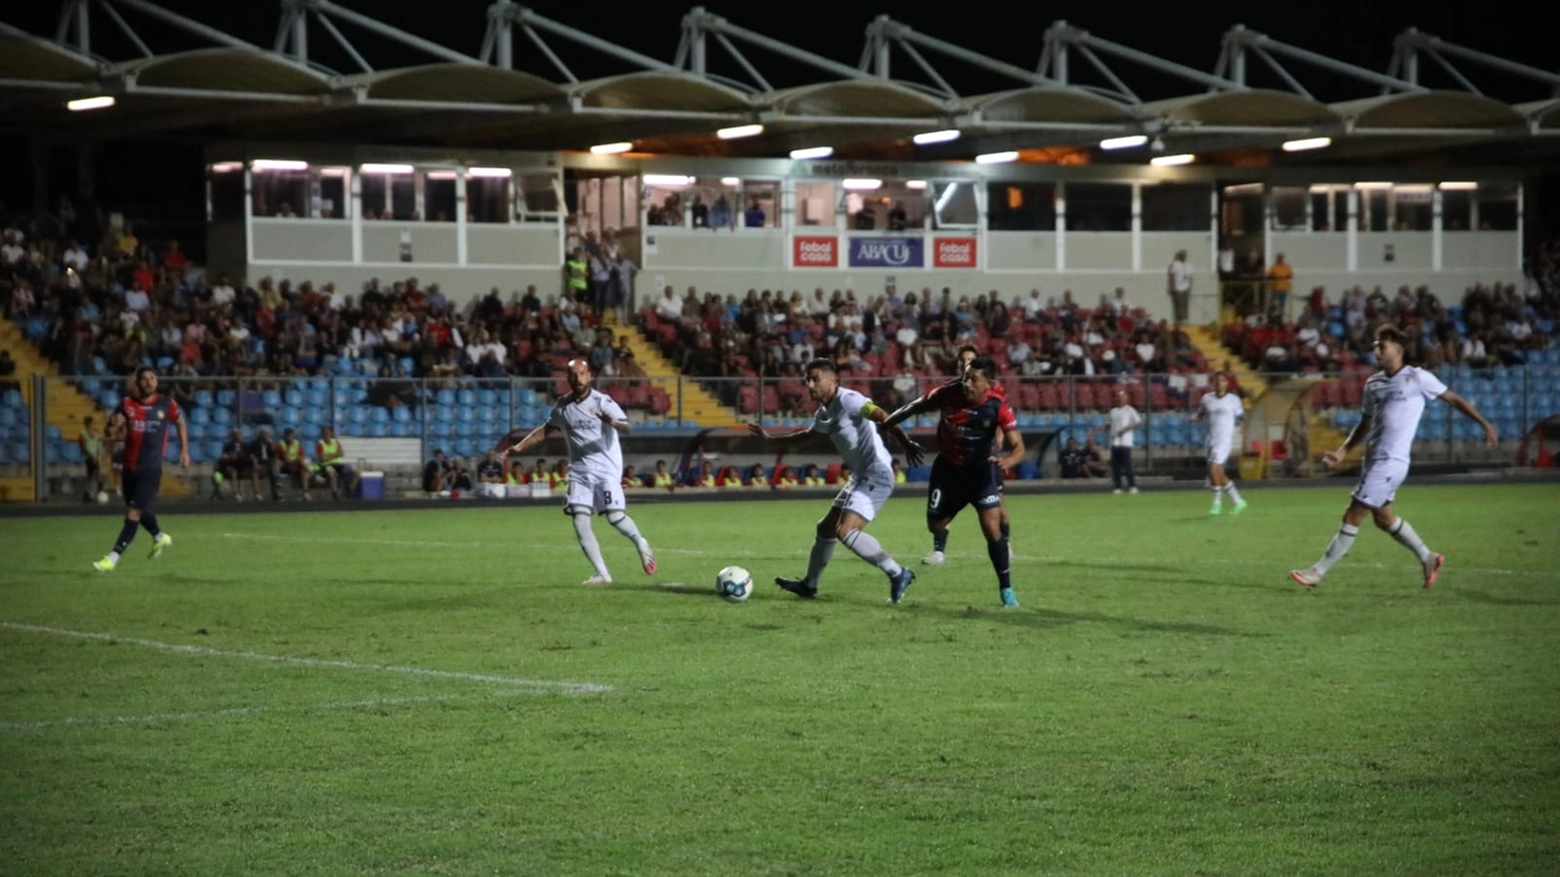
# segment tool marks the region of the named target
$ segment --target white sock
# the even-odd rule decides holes
[[[1233,482],[1225,484],[1224,489],[1226,495],[1230,497],[1231,501],[1236,504],[1240,504],[1242,501],[1238,490]]]
[[[616,512],[607,515],[607,521],[623,535],[635,543],[636,547],[644,547],[646,541],[639,531],[633,519],[624,512]]]
[[[837,543],[836,539],[816,539],[810,553],[807,572],[805,579],[813,588],[817,588],[822,574],[832,557]]]
[[[863,530],[858,529],[850,532],[843,539],[847,547],[864,560],[872,564],[890,576],[898,575],[903,568],[884,551],[879,541]]]
[[[1212,499],[1213,506],[1222,506],[1224,487],[1217,485],[1211,485]]]
[[[600,547],[591,525],[591,516],[586,513],[572,515],[578,541],[583,551],[593,567],[597,575],[603,578],[611,578],[602,556]]]
[[[1397,541],[1416,554],[1421,563],[1428,562],[1433,555],[1433,553],[1418,536],[1413,527],[1404,519],[1399,517],[1394,525],[1389,528],[1387,532]]]
[[[1343,524],[1328,546],[1322,558],[1313,565],[1313,569],[1320,575],[1324,575],[1336,562],[1346,555],[1351,548],[1359,531],[1356,525]]]

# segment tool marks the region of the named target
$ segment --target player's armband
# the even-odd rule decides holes
[[[870,400],[866,400],[863,404],[860,410],[861,417],[866,418],[871,418],[873,412],[882,409]]]

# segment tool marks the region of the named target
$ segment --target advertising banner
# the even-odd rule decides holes
[[[837,267],[839,263],[838,243],[836,238],[821,236],[799,236],[793,238],[793,267],[801,268],[812,267]]]
[[[973,237],[941,237],[935,239],[933,250],[933,268],[966,268],[973,269],[977,267],[977,238]]]
[[[851,237],[848,264],[852,267],[919,268],[924,267],[924,240],[920,237],[896,237]]]

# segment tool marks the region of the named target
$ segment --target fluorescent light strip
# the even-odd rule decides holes
[[[869,178],[844,178],[841,183],[842,187],[849,190],[874,190],[882,187],[882,180]]]
[[[410,174],[414,172],[414,166],[406,164],[366,163],[360,166],[360,172],[364,174]]]
[[[474,167],[468,169],[467,174],[469,178],[510,178],[512,175],[512,170],[508,168]]]
[[[1388,182],[1355,182],[1354,187],[1359,190],[1382,190],[1392,188],[1392,183]]]
[[[594,154],[614,154],[628,152],[633,148],[632,142],[616,142],[614,143],[600,144],[591,146],[589,151]]]
[[[1150,162],[1152,166],[1172,166],[1189,164],[1195,161],[1195,155],[1191,154],[1176,154],[1178,155],[1159,156],[1152,158]]]
[[[1323,136],[1321,137],[1306,138],[1287,141],[1282,144],[1282,149],[1288,152],[1303,151],[1324,148],[1330,146],[1332,141],[1330,137]]]
[[[833,146],[821,146],[819,147],[804,148],[792,150],[789,154],[791,159],[796,160],[804,160],[828,158],[833,154],[834,150]]]
[[[693,181],[692,177],[681,175],[655,174],[644,174],[641,178],[643,184],[657,186],[678,187],[691,185]]]
[[[212,164],[209,168],[211,172],[218,173],[232,172],[242,170],[243,166],[242,162],[232,161],[220,162]]]
[[[741,186],[741,179],[737,177],[724,177],[720,180],[723,186],[735,188]]]
[[[926,189],[928,184],[926,180],[914,179],[906,181],[906,189],[917,190],[922,190]]]
[[[433,170],[425,172],[425,179],[432,180],[454,180],[457,176],[457,172],[452,170]]]
[[[1441,182],[1438,187],[1443,190],[1476,190],[1479,185],[1477,182],[1467,181],[1452,181],[1448,182]]]
[[[936,131],[919,133],[913,136],[913,142],[918,145],[924,145],[947,142],[959,139],[961,132],[955,128]]]
[[[254,171],[306,170],[308,166],[307,162],[299,160],[269,160],[262,159],[253,161],[251,166]]]
[[[84,111],[111,107],[116,104],[116,98],[112,96],[97,96],[93,97],[71,100],[66,103],[66,108],[71,111]]]
[[[1004,163],[1016,161],[1019,155],[1017,151],[1005,151],[978,155],[975,158],[975,163],[984,164]]]
[[[761,124],[749,124],[718,129],[716,133],[720,139],[735,139],[755,136],[763,133],[765,127]]]
[[[1104,139],[1100,141],[1099,147],[1104,150],[1114,150],[1138,147],[1147,144],[1148,136],[1139,134]]]

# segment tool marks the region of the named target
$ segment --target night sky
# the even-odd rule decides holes
[[[1393,37],[1410,26],[1472,48],[1541,68],[1556,69],[1552,30],[1533,21],[1533,5],[1490,3],[1471,5],[1380,4],[1376,8],[1324,4],[1246,3],[1067,5],[923,2],[808,2],[774,4],[711,2],[705,7],[735,24],[855,67],[863,51],[865,26],[884,13],[921,32],[1030,70],[1038,66],[1043,32],[1051,22],[1061,18],[1100,37],[1211,73],[1218,58],[1222,34],[1237,22],[1280,41],[1384,73],[1391,62]],[[670,62],[681,35],[681,19],[691,3],[542,2],[527,4],[543,16]],[[348,8],[376,10],[380,20],[475,57],[485,31],[487,0],[443,0],[434,4],[346,0]],[[205,0],[165,0],[161,5],[268,48],[273,44],[281,13],[276,0],[234,3]],[[1550,98],[1553,88],[1464,60],[1456,66],[1488,96],[1514,103]],[[337,25],[376,70],[430,62],[434,58],[342,21]],[[1335,101],[1374,96],[1379,89],[1301,62],[1285,60],[1284,65],[1318,100]],[[1144,101],[1198,92],[1203,88],[1164,73],[1106,56],[1107,63]],[[1016,81],[922,49],[923,54],[961,94],[972,95],[1017,87]],[[162,166],[171,181],[185,178],[187,149],[114,144],[105,158],[112,165]],[[734,41],[775,88],[836,78],[798,62]],[[548,43],[581,80],[631,71],[632,65],[555,36],[546,36]],[[127,8],[122,13],[154,52],[161,54],[210,45]],[[0,19],[36,34],[52,36],[57,20],[57,3],[9,4]],[[114,60],[127,60],[139,54],[96,7],[92,21],[95,52]],[[311,24],[311,59],[344,74],[358,68],[321,26]],[[517,29],[515,36],[517,67],[559,82],[562,78]],[[740,67],[711,41],[711,72],[746,81]],[[1459,87],[1432,60],[1421,58],[1421,83],[1433,88]],[[1248,81],[1256,87],[1285,87],[1259,60],[1248,59]],[[1072,60],[1075,82],[1100,85],[1104,82],[1076,52]],[[896,50],[894,75],[927,82],[910,58]],[[73,160],[61,149],[51,158],[51,175],[73,173]],[[13,174],[0,191],[12,202],[26,198]],[[16,158],[20,137],[0,140],[5,159]],[[105,197],[114,191],[112,178],[99,184]]]

